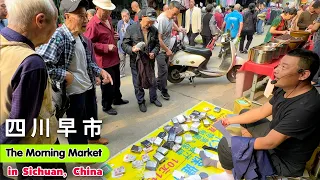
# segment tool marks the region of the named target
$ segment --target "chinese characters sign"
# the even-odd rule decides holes
[[[186,175],[191,175],[198,174],[201,172],[205,172],[210,175],[223,172],[221,170],[211,167],[207,168],[203,167],[201,159],[197,153],[196,154],[196,149],[201,149],[204,145],[216,148],[222,136],[220,132],[215,130],[212,126],[206,127],[202,125],[199,128],[199,133],[196,135],[192,133],[192,142],[187,143],[184,139],[179,151],[175,152],[171,150],[169,152],[166,156],[166,160],[158,166],[156,173],[156,178],[151,180],[175,180],[172,174],[173,174],[174,170],[180,171]],[[124,166],[126,170],[125,174],[121,177],[115,179],[129,179],[133,177],[137,179],[142,179],[145,171],[149,171],[144,168],[140,169],[134,169],[131,163],[123,162],[124,155],[131,154],[137,157],[136,159],[138,160],[142,159],[143,151],[140,155],[130,152],[131,146],[130,146],[124,150],[109,160],[107,164],[115,168],[122,166]],[[188,115],[195,110],[199,111],[203,111],[204,108],[208,107],[211,109],[208,113],[208,115],[214,115],[217,119],[233,112],[223,109],[220,113],[216,113],[212,111],[215,106],[207,102],[202,102],[197,105],[184,113],[184,114]],[[172,125],[172,122],[169,122],[160,127],[145,137],[135,143],[135,144],[140,146],[140,142],[157,136],[160,132],[164,131],[163,128],[166,124]],[[153,160],[153,156],[156,152],[157,146],[153,145],[153,151],[148,153],[151,159]],[[106,179],[113,179],[111,173],[106,175]],[[218,154],[210,150],[210,153],[217,155]],[[185,134],[191,134],[189,131]]]

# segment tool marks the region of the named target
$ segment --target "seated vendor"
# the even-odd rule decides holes
[[[302,176],[305,169],[306,164],[319,144],[320,140],[320,94],[310,83],[319,66],[319,56],[311,51],[303,49],[294,49],[282,58],[280,63],[275,70],[275,86],[278,87],[271,100],[258,108],[250,110],[240,115],[220,120],[224,127],[233,124],[241,124],[242,128],[242,136],[253,137],[248,139],[254,140],[253,146],[253,150],[267,150],[265,151],[252,151],[255,152],[265,152],[269,158],[262,162],[266,164],[268,162],[275,175],[287,177],[295,177]],[[211,159],[200,153],[204,166],[213,166],[225,169],[224,173],[210,176],[208,180],[229,180],[233,179],[232,169],[234,171],[234,156],[237,154],[230,148],[230,144],[234,147],[233,139],[241,137],[228,137],[226,136],[219,141],[218,150],[219,161]],[[273,118],[272,122],[265,118],[270,116],[270,114]]]
[[[267,34],[266,35],[264,42],[268,42],[272,40],[274,37],[290,33],[288,25],[289,24],[288,22],[294,18],[297,14],[297,10],[294,8],[285,8],[283,12],[283,13],[278,16],[273,20],[270,28]]]

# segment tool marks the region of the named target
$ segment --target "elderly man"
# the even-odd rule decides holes
[[[57,120],[54,115],[54,109],[52,105],[52,101],[51,86],[44,61],[35,51],[35,47],[39,46],[42,44],[47,43],[56,28],[56,21],[58,16],[58,12],[52,0],[30,0],[26,1],[16,0],[7,0],[6,3],[9,14],[10,14],[8,27],[2,29],[0,33],[0,75],[1,80],[0,93],[1,93],[0,106],[1,111],[0,118],[1,123],[0,130],[0,144],[52,144],[59,143],[57,136]],[[6,137],[6,123],[7,119],[23,119],[25,124],[24,130],[26,137]],[[61,168],[66,169],[65,164],[27,163],[22,164],[17,164],[17,167],[20,172],[19,179],[25,179],[21,174],[22,168],[31,166],[35,168],[40,165],[43,168]],[[32,136],[34,127],[38,130],[33,138]],[[42,127],[40,119],[50,119],[47,121],[43,120]],[[5,179],[2,175],[0,171],[0,179]],[[56,179],[64,179],[61,177],[53,177]],[[43,131],[44,135],[39,133]],[[50,130],[46,128],[48,126]]]
[[[128,10],[127,9],[123,9],[121,12],[121,14],[122,20],[118,21],[117,28],[117,32],[119,35],[119,39],[117,43],[118,51],[120,59],[120,78],[125,77],[125,67],[126,61],[128,54],[124,52],[121,46],[124,37],[128,26],[132,25],[135,22],[130,18],[130,14]]]
[[[239,12],[241,7],[241,5],[240,4],[236,4],[234,7],[234,8],[233,12],[229,13],[225,16],[224,21],[222,25],[222,30],[225,30],[226,33],[229,29],[231,34],[231,38],[241,37],[240,36],[242,31],[243,25],[243,17],[241,13]]]
[[[141,10],[139,5],[138,2],[134,1],[131,3],[131,7],[132,11],[136,13],[134,17],[134,21],[136,22],[140,22],[139,21],[141,17],[140,12],[141,14]]]
[[[155,75],[154,68],[154,60],[160,49],[160,46],[158,38],[158,31],[153,25],[156,20],[156,12],[153,8],[149,8],[142,11],[142,19],[140,23],[136,23],[129,27],[124,38],[122,45],[124,51],[130,55],[130,65],[131,67],[133,84],[134,84],[135,93],[139,106],[140,112],[146,112],[147,108],[145,104],[144,91],[141,79],[146,77],[139,76],[143,70],[148,68],[148,77],[149,87],[150,101],[158,107],[160,107],[163,105],[157,100],[156,85]],[[145,42],[146,47],[139,49],[136,45],[141,42]],[[146,67],[142,69],[140,65],[143,61]]]
[[[104,138],[100,138],[100,135],[91,136],[90,133],[86,135],[84,130],[85,126],[82,120],[88,120],[91,118],[98,119],[97,110],[97,106],[95,88],[96,83],[100,83],[99,75],[103,78],[103,83],[109,83],[111,79],[110,75],[105,71],[97,66],[94,60],[92,45],[82,34],[85,30],[88,21],[86,13],[87,1],[83,0],[62,0],[60,7],[65,17],[65,24],[58,28],[50,40],[48,44],[42,45],[37,51],[44,59],[48,68],[50,77],[51,77],[54,84],[62,86],[66,85],[66,92],[70,99],[70,106],[66,113],[67,117],[74,119],[74,127],[77,132],[75,133],[69,133],[68,138],[69,144],[86,144],[90,143],[107,144],[108,140]]]
[[[169,49],[172,29],[173,30],[182,31],[182,28],[178,28],[176,24],[175,24],[173,20],[175,16],[179,14],[182,7],[180,3],[176,1],[172,1],[169,5],[169,10],[166,11],[160,14],[157,19],[158,23],[157,25],[156,25],[158,29],[160,46],[160,51],[156,58],[158,67],[158,75],[157,84],[158,88],[161,92],[161,94],[162,98],[166,100],[170,100],[170,96],[168,92],[167,86],[168,70],[168,63],[169,57],[173,55],[171,49]]]
[[[8,22],[6,18],[7,16],[7,11],[5,2],[4,1],[6,0],[0,0],[0,30],[7,26]]]
[[[120,89],[121,84],[120,79],[120,65],[118,50],[116,43],[118,39],[118,34],[115,34],[112,24],[112,20],[110,16],[113,10],[116,8],[114,4],[112,4],[111,0],[95,0],[92,2],[96,5],[97,13],[88,24],[86,32],[83,34],[92,41],[94,47],[96,60],[98,65],[109,73],[112,77],[114,84],[101,85],[102,97],[102,101],[103,111],[110,115],[117,115],[117,111],[111,105],[122,105],[127,104],[130,102],[122,99],[122,95]]]
[[[190,46],[195,46],[195,39],[199,34],[201,31],[201,25],[202,21],[201,17],[201,9],[197,7],[195,7],[195,0],[190,0],[190,8],[186,11],[185,16],[185,26],[187,34],[189,41]]]

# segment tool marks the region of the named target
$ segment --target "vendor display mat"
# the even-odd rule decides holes
[[[167,161],[165,161],[157,167],[156,174],[156,178],[149,178],[153,180],[174,180],[173,173],[176,170],[181,172],[188,176],[198,174],[203,171],[209,175],[223,172],[223,171],[213,167],[203,167],[200,155],[195,153],[195,149],[201,149],[205,145],[216,148],[223,135],[213,127],[213,121],[210,121],[210,126],[205,127],[202,121],[197,135],[190,132],[187,132],[182,135],[183,139],[180,151],[175,152],[169,149],[169,153],[165,156]],[[128,147],[114,156],[106,162],[113,170],[122,166],[125,168],[125,173],[121,177],[113,178],[111,171],[104,177],[109,180],[113,179],[134,180],[140,180],[144,178],[144,173],[150,171],[145,168],[146,162],[141,169],[137,169],[133,168],[132,163],[123,161],[125,155],[130,154],[136,156],[136,160],[142,160],[142,156],[146,152],[134,153],[130,151],[133,144],[142,147],[141,142],[157,136],[159,133],[164,131],[163,127],[166,125],[173,125],[171,120],[166,123],[152,132]],[[190,115],[195,110],[202,112],[207,111],[207,116],[213,115],[218,119],[233,113],[231,111],[221,108],[221,112],[217,113],[213,111],[216,106],[205,101],[203,101],[181,114],[186,115]],[[153,155],[155,154],[158,147],[156,145],[152,145],[153,151],[148,153],[151,160],[154,160]],[[192,142],[185,142],[184,134],[192,134]],[[217,153],[210,150],[206,151],[213,154],[217,157]],[[192,122],[186,123],[191,126]]]

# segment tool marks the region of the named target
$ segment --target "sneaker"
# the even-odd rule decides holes
[[[162,103],[158,100],[154,100],[156,101],[150,102],[156,105],[158,107],[162,107]]]
[[[162,92],[161,95],[163,99],[168,100],[170,99],[170,95],[166,92]]]
[[[141,103],[140,105],[139,103],[139,108],[141,112],[147,112],[147,108],[145,104],[146,103]]]
[[[120,78],[124,78],[126,75],[125,74],[121,74],[120,77]]]
[[[248,54],[248,51],[246,49],[241,53]]]

